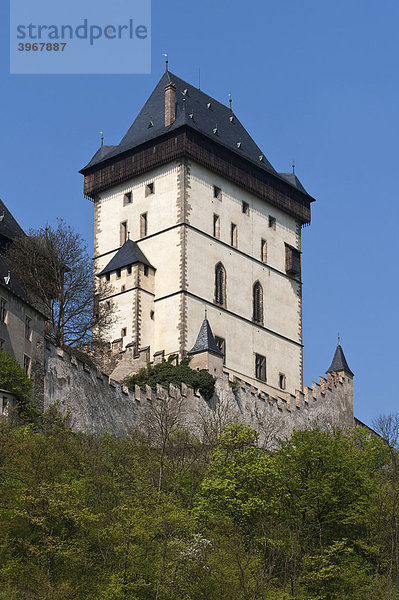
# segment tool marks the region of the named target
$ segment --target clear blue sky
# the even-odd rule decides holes
[[[377,414],[398,411],[399,380],[398,273],[399,206],[397,189],[399,84],[398,79],[399,39],[398,35],[399,5],[396,1],[291,0],[242,2],[222,0],[180,1],[174,0],[152,1],[152,75],[117,76],[9,76],[9,13],[4,1],[0,7],[1,38],[0,69],[0,195],[24,228],[35,228],[62,216],[92,244],[93,205],[82,196],[83,180],[77,171],[91,159],[99,144],[99,130],[105,131],[105,144],[119,143],[164,70],[162,52],[169,52],[171,70],[195,85],[201,67],[201,88],[220,101],[226,102],[231,91],[234,110],[278,172],[289,170],[295,157],[296,171],[304,186],[318,201],[313,205],[312,226],[303,230],[305,384],[323,374],[330,364],[339,332],[348,362],[355,374],[355,414],[369,424]]]

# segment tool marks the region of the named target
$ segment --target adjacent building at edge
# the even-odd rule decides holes
[[[217,346],[210,351],[223,354],[225,371],[250,383],[270,394],[292,394],[303,388],[301,232],[303,226],[310,223],[312,199],[294,173],[277,173],[231,109],[166,70],[139,114],[118,146],[102,146],[83,170],[85,195],[94,201],[94,269],[98,278],[108,281],[112,291],[102,302],[113,302],[117,310],[109,341],[118,352],[129,348],[135,357],[145,348],[147,361],[176,353],[181,357],[202,348],[196,342],[206,313]]]

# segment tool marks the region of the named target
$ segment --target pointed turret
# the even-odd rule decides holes
[[[339,341],[331,364],[329,368],[326,373],[336,372],[335,373],[341,372],[345,372],[349,376],[353,377],[354,375],[349,367],[343,351]]]
[[[187,354],[191,355],[202,352],[208,351],[223,356],[222,352],[219,349],[216,344],[209,322],[206,317],[205,317],[200,329],[197,339],[192,349]]]
[[[212,330],[205,314],[205,316],[195,343],[193,347],[188,353],[191,359],[190,362],[190,367],[193,369],[205,369],[215,377],[223,375],[223,366],[224,356],[217,346],[215,340]]]

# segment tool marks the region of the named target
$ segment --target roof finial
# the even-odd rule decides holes
[[[167,73],[168,71],[168,54],[166,53],[162,53],[162,56],[166,57],[165,58],[165,69]]]
[[[200,91],[201,87],[201,71],[199,67],[198,69],[198,88]]]
[[[293,158],[292,171],[293,169],[293,173],[295,176],[295,161]]]
[[[207,320],[207,308],[206,307],[204,308],[205,320]]]
[[[338,345],[340,345],[340,336],[338,332]]]
[[[104,144],[104,132],[102,131],[100,131],[101,137],[101,146],[105,145]]]
[[[130,231],[128,231],[127,236],[128,240],[130,240]]]
[[[229,94],[229,99],[230,111],[232,111],[232,96],[230,92]]]

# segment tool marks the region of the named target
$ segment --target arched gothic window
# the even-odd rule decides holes
[[[222,306],[226,306],[226,273],[225,269],[222,264],[223,263],[218,263],[215,268],[215,303]]]
[[[253,287],[253,321],[259,324],[263,324],[263,289],[260,283],[256,281]]]

